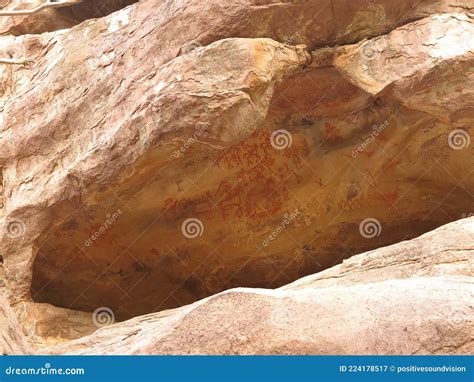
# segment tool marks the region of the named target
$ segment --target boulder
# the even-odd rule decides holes
[[[31,354],[32,350],[24,335],[15,315],[8,302],[4,296],[0,294],[0,355],[18,355]]]
[[[50,304],[34,303],[23,302],[15,305],[15,312],[21,325],[22,330],[33,350],[37,350],[63,343],[68,341],[86,336],[91,334],[102,326],[101,321],[105,319],[108,324],[114,322],[108,317],[104,317],[99,321],[97,316],[91,313],[78,311],[56,307]]]

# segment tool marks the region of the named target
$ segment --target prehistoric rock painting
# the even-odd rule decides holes
[[[218,157],[215,162],[218,168],[230,175],[227,179],[219,182],[215,189],[207,191],[197,198],[176,200],[170,198],[165,201],[166,215],[172,216],[184,211],[192,215],[205,216],[211,218],[220,218],[224,220],[237,219],[265,220],[281,210],[290,199],[287,188],[287,184],[301,181],[298,175],[298,171],[302,166],[302,160],[308,156],[310,152],[309,146],[305,138],[301,137],[285,150],[280,151],[271,146],[271,131],[265,130],[256,132],[246,140],[223,151]]]

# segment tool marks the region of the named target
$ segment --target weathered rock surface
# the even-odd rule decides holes
[[[9,297],[14,306],[33,306],[22,322],[35,344],[50,343],[82,335],[90,329],[87,316],[79,315],[85,331],[64,328],[50,331],[35,325],[54,313],[30,300],[90,313],[106,305],[118,320],[187,304],[232,287],[278,287],[331,266],[355,254],[414,237],[474,211],[472,123],[473,1],[346,1],[206,1],[169,1],[147,0],[69,29],[43,34],[0,37],[0,57],[33,60],[27,65],[0,65],[0,168],[3,180],[3,207],[0,211],[0,253],[3,257]],[[418,281],[441,304],[446,304],[431,280],[399,281],[379,280],[382,289],[376,298],[384,301],[384,289],[404,291]],[[43,17],[45,30],[54,31],[58,13],[79,12],[77,8],[63,8]],[[0,24],[6,34],[28,32],[31,19],[16,20],[16,33],[9,24]],[[364,303],[363,289],[372,286],[337,286],[333,293],[343,297],[351,287]],[[464,281],[448,279],[441,282],[463,293]],[[392,310],[391,305],[381,302],[379,314]],[[196,231],[185,229],[187,221]]]
[[[385,33],[403,24],[435,13],[458,12],[473,12],[474,2],[470,0],[399,0],[396,5],[387,0],[358,0],[348,3],[344,0],[288,0],[280,1],[232,0],[224,3],[217,0],[209,0],[205,2],[186,0],[142,0],[142,4],[135,6],[135,10],[146,10],[149,15],[172,27],[163,37],[176,42],[183,38],[189,41],[194,40],[203,46],[220,39],[230,37],[270,37],[276,40],[291,44],[307,44],[312,49],[317,46],[350,43]],[[84,0],[79,4],[47,11],[39,15],[0,20],[0,34],[15,34],[38,33],[70,27],[85,19],[92,19],[104,16],[137,1],[133,0]],[[46,2],[46,0],[1,0],[0,5],[4,10],[29,9]],[[71,4],[80,0],[62,0]]]
[[[0,355],[12,355],[31,354],[32,352],[31,348],[23,334],[14,312],[10,307],[5,297],[0,294]]]
[[[228,291],[176,310],[143,316],[102,329],[87,337],[44,350],[45,354],[290,354],[471,354],[474,349],[474,290],[473,286],[474,248],[474,217],[456,222],[416,239],[356,256],[333,268],[298,281],[278,290],[249,289],[241,288]]]
[[[15,35],[32,34],[38,34],[72,27],[87,19],[92,19],[102,17],[136,2],[135,0],[63,0],[61,1],[56,1],[53,7],[48,7],[43,9],[39,12],[28,14],[22,14],[0,19],[0,35],[4,35],[11,34]],[[0,12],[25,11],[30,11],[42,6],[49,2],[53,3],[48,0],[0,0]]]
[[[474,24],[472,14],[457,14],[434,15],[396,30],[386,35],[364,42],[354,47],[344,47],[336,50],[335,66],[357,86],[374,95],[386,90],[385,94],[403,103],[406,107],[434,115],[441,121],[457,126],[469,126],[472,122],[472,111],[474,107],[474,99],[472,92],[474,81],[473,63],[474,59]]]
[[[123,172],[116,185],[132,198],[160,168],[164,169],[173,159],[174,143],[182,136],[192,136],[194,128],[214,125],[202,138],[203,147],[223,147],[252,133],[265,114],[273,92],[274,83],[304,66],[309,56],[302,48],[286,47],[271,40],[253,40],[223,40],[212,45],[197,54],[183,56],[158,70],[152,70],[144,79],[141,68],[133,75],[134,60],[129,61],[130,68],[126,70],[129,83],[141,82],[142,86],[136,88],[136,94],[131,96],[129,86],[123,86],[115,95],[116,99],[109,93],[109,102],[124,103],[112,113],[105,102],[102,110],[95,110],[108,120],[98,125],[96,130],[90,128],[95,117],[93,110],[81,110],[84,120],[83,127],[70,131],[61,130],[66,126],[64,117],[77,126],[80,118],[65,115],[53,121],[48,119],[26,130],[17,127],[24,126],[18,118],[29,120],[29,113],[43,113],[45,104],[55,91],[49,88],[43,78],[30,96],[28,111],[22,108],[27,106],[10,99],[4,121],[5,143],[10,139],[11,154],[7,153],[8,145],[3,146],[5,155],[24,156],[26,173],[21,174],[15,163],[11,180],[18,185],[22,184],[32,169],[36,168],[33,184],[18,194],[14,191],[4,190],[10,196],[5,204],[4,238],[6,276],[10,274],[17,280],[11,280],[13,286],[24,287],[24,293],[28,293],[31,277],[31,267],[24,266],[33,260],[31,242],[39,240],[49,247],[49,235],[53,234],[59,241],[71,239],[48,226],[51,222],[59,227],[65,217],[68,221],[67,225],[74,236],[95,227],[90,214],[79,206],[86,201],[80,188],[91,186],[101,193],[115,192],[112,187],[103,188],[99,183]],[[82,96],[83,88],[78,79],[61,69],[58,73],[69,94],[56,96],[55,107],[68,113],[71,99]],[[78,252],[88,237],[78,237],[75,243],[70,242],[61,262]],[[87,107],[105,91],[102,86],[87,92],[86,99],[78,107]],[[142,215],[144,206],[134,209],[123,204],[112,212],[114,216],[134,211]],[[234,122],[242,113],[253,119],[251,123],[234,130]],[[56,157],[61,152],[58,167],[53,170],[50,160],[38,161],[37,155]],[[228,63],[233,71],[226,65],[216,65],[222,55],[231,55],[234,48],[234,61]],[[139,159],[141,175],[122,171]],[[104,194],[102,208],[110,209],[119,199],[110,199]],[[134,268],[140,273],[148,274],[148,266],[134,260]],[[50,133],[55,127],[66,135],[51,142]],[[80,228],[69,219],[78,216],[88,227]],[[47,216],[52,216],[55,204],[60,215],[53,223]],[[129,121],[117,131],[109,130],[117,127],[116,120]],[[84,277],[91,271],[79,266],[76,270]],[[7,217],[10,207],[18,213],[23,216]],[[165,192],[161,190],[162,196],[156,202],[162,209]],[[142,179],[136,184],[129,178],[136,174]],[[4,177],[9,178],[8,162],[4,168]],[[149,206],[146,220],[150,219],[153,206]],[[92,259],[96,256],[84,253],[83,259]],[[93,205],[98,194],[90,193]],[[17,298],[22,295],[21,290],[16,289]],[[113,82],[108,82],[111,89],[116,87]],[[104,159],[110,155],[114,156],[115,160]],[[15,228],[20,229],[20,235],[15,235]],[[176,171],[168,165],[167,172]],[[44,288],[42,281],[37,293]],[[53,175],[53,185],[49,177],[48,173]],[[69,42],[74,47],[78,40]],[[55,292],[69,294],[67,290]],[[9,253],[16,253],[14,260]],[[110,71],[110,75],[116,75],[116,71]],[[103,214],[98,211],[97,219]],[[120,229],[130,230],[123,225]]]
[[[20,303],[15,308],[15,312],[18,319],[21,324],[22,330],[32,348],[36,350],[51,346],[82,337],[91,334],[100,327],[100,322],[96,321],[91,313],[75,311],[56,307],[49,304],[33,303]],[[113,322],[109,320],[108,324]]]

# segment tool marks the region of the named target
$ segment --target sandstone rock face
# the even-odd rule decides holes
[[[135,2],[134,0],[63,0],[54,2],[54,4],[31,14],[20,14],[7,18],[0,19],[0,35],[4,35],[11,34],[15,35],[30,34],[36,34],[68,28],[78,24],[84,20],[102,17],[120,9]],[[53,3],[48,0],[2,0],[0,3],[0,12],[31,11],[39,8],[47,3]]]
[[[414,237],[469,214],[474,209],[473,146],[471,142],[473,119],[473,1],[326,1],[209,1],[183,0],[111,1],[85,2],[21,18],[1,19],[0,58],[21,60],[25,65],[0,65],[0,163],[3,205],[0,211],[0,253],[3,258],[8,295],[35,347],[89,334],[91,313],[106,307],[117,320],[181,306],[233,287],[276,288],[336,264],[356,254]],[[378,314],[391,311],[383,293],[403,292],[418,282],[439,304],[448,304],[431,280],[381,280],[377,300],[382,302]],[[370,285],[335,285],[334,294],[344,296],[351,289],[363,305]],[[465,282],[441,279],[442,284],[464,293]],[[31,6],[12,1],[3,4],[8,9]],[[260,291],[254,301],[273,298]],[[32,27],[34,20],[41,20],[41,28]],[[233,292],[215,298],[232,298]]]
[[[458,354],[471,354],[474,349],[474,324],[473,253],[474,217],[448,225],[416,239],[356,256],[340,265],[276,290],[250,289],[241,288],[228,291],[176,310],[144,316],[99,330],[91,336],[43,350],[45,354]]]
[[[16,305],[15,312],[22,327],[22,331],[26,335],[28,342],[34,350],[40,349],[62,343],[70,340],[79,338],[91,334],[101,327],[101,322],[94,318],[92,314],[87,312],[81,312],[55,307],[49,304],[31,303],[22,303]],[[109,321],[105,323],[111,324],[113,322]]]
[[[12,355],[31,354],[32,351],[22,331],[15,315],[4,296],[0,294],[0,355]]]
[[[452,126],[469,126],[472,122],[472,111],[474,107],[474,98],[472,94],[474,75],[472,71],[472,63],[474,59],[474,23],[470,14],[458,14],[434,15],[378,38],[364,42],[354,47],[344,47],[336,52],[335,64],[347,78],[370,94],[378,94],[385,90],[386,95],[399,101],[408,108],[418,110],[432,115]],[[416,36],[416,44],[407,43],[412,35]],[[467,96],[461,89],[467,89]]]

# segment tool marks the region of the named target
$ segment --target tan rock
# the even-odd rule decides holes
[[[22,331],[15,315],[4,296],[0,293],[0,355],[12,355],[31,354],[32,352],[31,348],[22,332]]]
[[[29,303],[20,303],[15,308],[15,312],[22,327],[22,331],[26,336],[30,345],[36,350],[51,346],[82,337],[91,334],[99,328],[101,323],[94,319],[93,314],[55,307],[49,304]]]
[[[472,1],[365,1],[282,1],[278,2],[228,1],[166,1],[148,0],[73,28],[44,34],[0,37],[0,58],[30,60],[26,65],[0,65],[0,165],[3,181],[3,207],[0,211],[0,253],[4,261],[9,296],[17,312],[25,303],[29,313],[19,317],[36,347],[88,334],[90,313],[104,306],[112,310],[118,320],[187,304],[229,288],[239,286],[275,288],[335,264],[352,255],[418,235],[471,212],[473,199],[472,90]],[[62,14],[71,16],[66,27],[92,15],[78,12],[92,3],[86,1],[83,8],[73,7],[35,15],[45,22],[41,31],[58,29]],[[382,288],[376,298],[383,301],[385,289],[406,291],[413,281],[389,281],[381,274],[375,278]],[[30,31],[34,18],[27,17],[0,25],[4,32],[20,34]],[[442,305],[447,303],[429,279],[419,281]],[[440,280],[463,295],[464,281]],[[360,51],[376,45],[377,56],[361,59]],[[358,285],[350,285],[362,305],[366,299]],[[30,304],[32,300],[71,309],[62,311],[47,305]],[[381,302],[379,314],[392,308]],[[197,231],[184,231],[186,221]],[[344,296],[347,289],[336,290],[336,296]],[[438,268],[437,262],[422,269]],[[447,260],[440,256],[441,270]],[[94,2],[98,7],[110,2]]]
[[[137,2],[133,0],[63,0],[59,1],[39,0],[0,0],[0,36],[10,34],[16,35],[31,34],[38,34],[72,27],[87,19],[99,18],[125,7],[135,2]],[[19,14],[9,17],[2,17],[1,13],[18,12]]]
[[[408,2],[374,4],[384,6],[385,21],[378,25],[367,23],[377,10],[358,0],[342,13],[342,2],[333,3],[340,17],[336,20],[315,2],[270,3],[252,7],[246,2],[206,2],[209,12],[203,11],[202,2],[167,2],[145,1],[100,19],[87,22],[69,30],[33,36],[1,37],[1,55],[36,60],[30,67],[0,66],[0,160],[4,181],[0,244],[11,301],[39,301],[71,309],[92,312],[104,305],[112,309],[118,319],[180,306],[235,286],[277,287],[335,264],[352,255],[418,235],[469,213],[474,186],[471,171],[474,146],[452,147],[451,133],[462,126],[461,137],[470,138],[471,95],[465,76],[471,52],[463,46],[451,56],[438,58],[439,45],[425,46],[430,29],[447,28],[449,41],[462,29],[472,34],[472,22],[466,12],[429,16],[432,12],[469,11],[469,2],[424,2],[408,8]],[[374,92],[357,79],[366,74],[356,55],[361,45],[315,50],[310,63],[310,49],[321,44],[351,43],[394,28],[387,36],[361,42],[391,44],[412,63],[423,56],[428,62],[408,69],[422,80],[412,83],[396,70],[399,60],[386,65],[397,75],[389,85],[376,77]],[[183,224],[193,218],[205,231],[195,239],[183,236]],[[301,37],[286,42],[306,42],[309,47],[285,45],[259,36],[270,36],[279,41],[295,34],[295,24]],[[384,66],[386,49],[369,63],[372,75]],[[377,228],[374,235],[361,235],[361,224],[369,219]],[[458,94],[443,86],[447,81],[464,86]],[[413,41],[416,50],[407,50],[400,40]],[[465,69],[456,74],[445,64],[452,63]],[[308,22],[321,11],[320,23]],[[296,14],[301,22],[286,21]],[[401,23],[428,16],[398,28]],[[446,37],[441,36],[439,44],[447,46]]]
[[[21,97],[21,92],[33,90],[28,105],[15,102],[15,98],[9,98],[5,106],[1,156],[7,158],[4,169],[6,187],[4,193],[9,195],[4,207],[3,236],[6,276],[10,275],[12,295],[17,299],[28,295],[31,282],[32,261],[36,252],[30,244],[44,240],[39,237],[52,233],[50,224],[61,225],[61,221],[81,212],[80,204],[87,201],[81,195],[87,187],[103,191],[101,182],[115,177],[123,191],[131,196],[141,189],[158,168],[172,164],[176,150],[186,142],[182,137],[191,137],[202,129],[199,145],[206,150],[222,148],[251,134],[264,117],[273,93],[274,84],[303,67],[310,56],[302,47],[289,47],[267,39],[243,40],[221,40],[208,47],[178,58],[158,69],[152,62],[144,78],[144,68],[136,66],[136,56],[120,69],[127,73],[127,85],[117,89],[112,81],[85,92],[80,77],[86,78],[89,66],[77,71],[75,78],[65,67],[77,67],[87,59],[78,52],[73,56],[65,56],[66,62],[49,73],[50,78],[38,78],[37,85],[30,81],[24,90],[17,89],[16,97]],[[77,114],[50,119],[51,113],[43,108],[54,96],[54,110],[67,112],[71,105],[70,99],[79,99]],[[120,215],[132,210],[123,206],[103,216]],[[123,183],[138,171],[142,180],[137,183]],[[62,94],[49,87],[48,83],[62,83]],[[107,101],[101,106],[93,101],[107,93]],[[248,117],[246,124],[235,128],[243,113]],[[31,124],[30,116],[42,114],[42,121]],[[68,225],[75,233],[86,232],[69,221]],[[73,52],[78,40],[69,40],[65,43]],[[90,202],[94,204],[101,198],[92,190]],[[84,223],[90,228],[94,227],[87,212]],[[137,262],[133,267],[140,273],[146,266]],[[138,160],[140,164],[132,172],[126,169]],[[55,204],[62,215],[52,219]],[[87,248],[87,236],[76,243]],[[49,135],[52,130],[62,131],[55,139]],[[18,168],[18,157],[29,158]],[[219,62],[222,55],[232,58],[223,63]],[[106,69],[111,77],[117,76],[117,71]],[[24,181],[36,183],[23,189]],[[117,120],[126,122],[117,130]],[[119,54],[119,46],[115,45],[115,54]],[[68,248],[73,251],[79,249],[73,245]],[[113,102],[120,106],[110,109]],[[103,78],[102,69],[96,73]],[[141,49],[144,58],[149,54]],[[40,284],[39,293],[46,284]],[[94,120],[103,120],[99,125]],[[164,192],[160,202],[162,207]]]
[[[231,37],[268,37],[291,45],[305,44],[312,48],[328,45],[354,43],[363,39],[384,34],[397,27],[412,21],[434,14],[450,12],[472,12],[474,8],[474,0],[400,0],[395,3],[387,0],[356,0],[349,3],[345,0],[315,0],[303,1],[285,0],[277,2],[266,0],[255,2],[255,0],[232,0],[224,2],[217,0],[210,0],[203,2],[188,0],[171,1],[155,0],[144,0],[133,6],[133,12],[145,14],[155,19],[154,23],[165,41],[175,41],[174,46],[168,46],[168,49],[186,49],[186,45],[207,45],[220,39]],[[84,20],[102,17],[137,1],[133,0],[82,0],[82,3],[57,9],[50,9],[37,14],[0,20],[0,34],[17,34],[38,33],[71,27]],[[30,9],[47,0],[0,0],[0,7],[5,10],[20,9]],[[79,0],[62,0],[66,3]],[[186,41],[183,46],[178,41]]]
[[[444,122],[470,126],[474,107],[474,98],[471,90],[474,86],[474,76],[472,69],[474,58],[474,24],[472,15],[460,13],[454,14],[434,15],[395,30],[389,34],[352,46],[340,48],[334,61],[337,68],[356,85],[371,94],[377,94],[386,89],[386,92],[409,108],[432,114]]]
[[[43,350],[43,354],[456,354],[471,354],[474,349],[474,294],[472,272],[474,261],[473,253],[474,217],[456,222],[414,240],[356,256],[341,265],[298,281],[278,290],[250,289],[240,288],[228,291],[173,311],[151,314],[101,329],[91,336]]]

